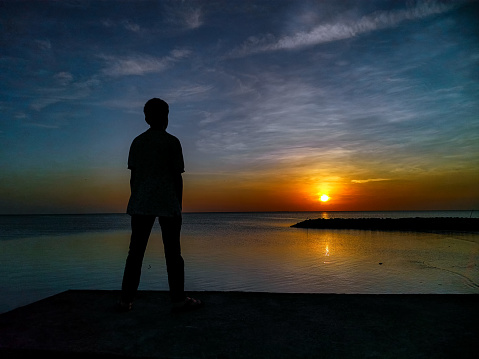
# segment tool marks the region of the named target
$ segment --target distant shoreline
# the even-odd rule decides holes
[[[413,218],[350,218],[344,219],[340,218],[324,219],[309,219],[290,226],[296,228],[327,229],[352,229],[375,230],[388,230],[411,231],[452,231],[479,232],[479,218],[434,217],[428,218],[417,217]]]

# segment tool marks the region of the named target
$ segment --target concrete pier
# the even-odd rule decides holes
[[[286,294],[231,292],[198,292],[189,294],[206,302],[205,307],[195,312],[176,314],[170,312],[168,292],[141,291],[130,313],[117,313],[113,307],[120,293],[113,291],[68,291],[0,315],[0,357],[5,359],[46,355],[51,358],[246,358],[473,358],[479,351],[479,295],[356,295],[334,294]]]

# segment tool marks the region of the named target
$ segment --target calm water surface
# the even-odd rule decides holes
[[[470,217],[470,212],[363,212],[225,213],[184,214],[182,245],[186,266],[186,290],[253,291],[316,293],[479,293],[479,233],[429,233],[382,231],[294,229],[291,225],[308,218],[409,217],[443,216]],[[115,215],[43,216],[0,216],[0,313],[68,289],[119,289],[129,242],[129,216]],[[167,282],[160,231],[157,225],[152,234],[145,257],[140,289],[167,290]],[[477,211],[471,215],[477,217]]]

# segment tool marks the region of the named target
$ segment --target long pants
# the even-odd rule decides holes
[[[156,218],[156,216],[131,215],[131,228],[132,230],[129,250],[125,267],[122,285],[122,301],[127,303],[132,302],[138,289],[140,281],[142,264],[149,237]],[[168,277],[171,300],[175,303],[185,299],[184,288],[184,262],[181,255],[180,238],[180,234],[182,221],[181,216],[176,217],[157,217],[161,227]]]

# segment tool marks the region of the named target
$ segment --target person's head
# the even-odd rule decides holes
[[[146,102],[144,107],[145,121],[153,128],[166,130],[168,123],[169,105],[164,101],[158,98],[152,98]]]

